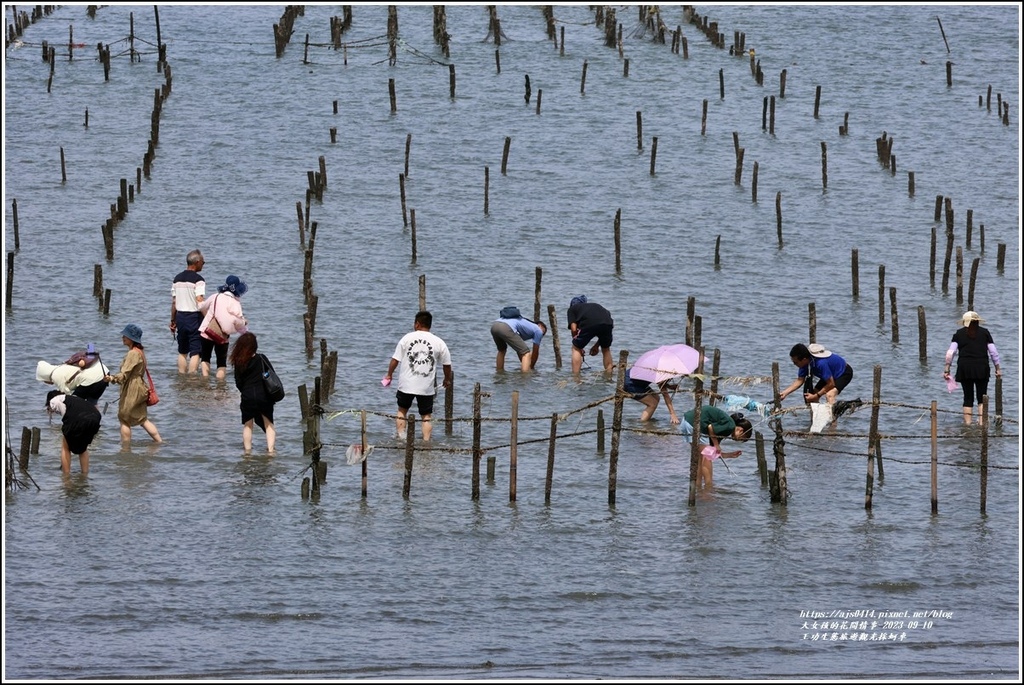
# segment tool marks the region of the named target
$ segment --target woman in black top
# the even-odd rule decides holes
[[[229,358],[234,370],[235,385],[241,393],[240,408],[243,427],[243,446],[246,454],[251,453],[252,443],[253,423],[257,424],[266,434],[268,452],[273,454],[275,450],[276,432],[274,424],[274,403],[265,390],[263,379],[263,363],[271,364],[265,356],[257,352],[257,338],[252,332],[241,334],[232,347]]]
[[[944,378],[949,379],[953,355],[958,355],[957,367],[955,380],[963,386],[963,413],[964,423],[968,425],[972,422],[972,409],[976,397],[979,403],[978,413],[980,425],[983,418],[984,407],[980,403],[981,398],[987,396],[987,387],[990,376],[989,357],[995,367],[996,376],[1001,377],[1000,358],[990,332],[979,325],[984,322],[976,312],[970,310],[963,315],[962,322],[963,326],[954,333],[951,344],[946,353],[945,358]]]

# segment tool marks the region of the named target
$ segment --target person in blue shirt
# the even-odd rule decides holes
[[[521,371],[528,372],[535,367],[539,353],[541,341],[547,330],[547,326],[542,322],[534,322],[521,316],[516,317],[500,318],[493,322],[491,329],[491,334],[497,349],[496,360],[496,371],[504,371],[504,364],[507,350],[510,346],[517,354],[521,363]],[[527,341],[532,341],[532,351],[528,345]]]
[[[803,386],[805,403],[817,402],[822,396],[826,397],[829,404],[834,404],[837,397],[853,378],[853,368],[842,357],[828,350],[820,344],[807,345],[795,344],[790,351],[791,362],[799,369],[797,379],[779,395],[783,399]],[[807,382],[812,378],[820,379],[812,389]]]

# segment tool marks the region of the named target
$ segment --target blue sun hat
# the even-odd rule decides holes
[[[237,297],[240,297],[246,293],[248,289],[247,284],[234,274],[227,276],[225,284],[219,287],[219,292],[230,292]]]
[[[570,307],[574,306],[578,304],[588,302],[587,297],[581,294],[576,296],[571,299],[570,303]]]
[[[127,324],[120,335],[136,343],[141,345],[143,332],[141,328],[134,324]]]

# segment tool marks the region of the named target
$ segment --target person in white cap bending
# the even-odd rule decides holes
[[[853,378],[853,368],[842,357],[828,350],[820,344],[812,344],[808,346],[797,344],[791,348],[790,355],[792,363],[798,367],[798,378],[779,395],[783,399],[804,385],[804,399],[806,403],[816,402],[824,395],[829,404],[834,404],[837,397]],[[808,382],[813,377],[819,379],[813,389]]]
[[[955,380],[961,384],[963,391],[963,422],[968,425],[972,422],[972,410],[976,397],[979,404],[978,408],[979,424],[982,422],[984,409],[980,399],[987,395],[987,387],[990,376],[989,357],[995,367],[996,376],[1001,377],[1000,357],[991,335],[987,329],[979,325],[985,321],[974,311],[967,311],[962,318],[962,327],[955,332],[945,356],[944,378],[949,379],[953,355],[958,355],[957,367]]]

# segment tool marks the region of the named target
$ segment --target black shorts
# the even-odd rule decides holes
[[[396,395],[398,406],[403,409],[407,410],[411,408],[414,397],[415,398],[420,416],[431,416],[433,411],[434,399],[435,395],[414,395],[407,393],[397,391]]]
[[[613,341],[613,324],[599,324],[584,329],[580,329],[577,335],[572,340],[573,346],[579,349],[584,349],[589,342],[596,336],[598,340],[599,346],[606,349],[610,347]]]
[[[835,378],[835,387],[837,391],[837,395],[841,393],[853,378],[853,370],[851,365],[847,364],[846,369],[843,374]],[[820,380],[815,387],[815,392],[819,392],[825,385],[827,381]]]

